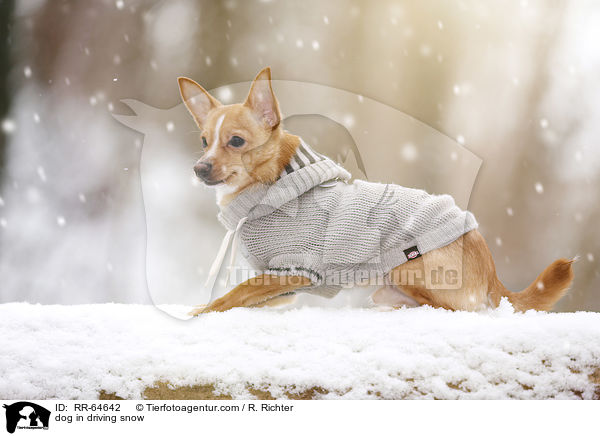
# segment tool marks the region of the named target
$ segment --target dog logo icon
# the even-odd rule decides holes
[[[405,250],[404,251],[404,252],[408,260],[411,260],[417,258],[421,256],[420,252],[416,246],[414,246]]]
[[[6,428],[9,433],[14,433],[16,429],[48,429],[50,416],[51,412],[45,408],[34,403],[22,401],[24,402],[17,402],[10,405],[3,404],[3,406],[6,410]]]

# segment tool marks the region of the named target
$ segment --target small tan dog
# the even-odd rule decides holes
[[[178,78],[181,95],[186,106],[201,130],[202,145],[205,151],[193,169],[204,184],[216,186],[219,206],[223,208],[251,186],[275,184],[303,143],[300,138],[283,130],[278,102],[272,90],[270,68],[265,68],[255,78],[246,101],[240,104],[223,105],[192,79]],[[506,289],[497,277],[494,263],[485,240],[477,230],[470,230],[448,244],[413,258],[412,253],[407,256],[407,261],[388,271],[392,283],[375,292],[371,298],[376,304],[398,306],[408,301],[455,310],[478,310],[484,307],[497,307],[502,297],[507,297],[517,310],[524,311],[529,309],[548,310],[565,294],[573,279],[572,260],[558,259],[546,268],[533,283],[521,292],[515,293]],[[263,274],[240,284],[228,293],[205,306],[196,308],[190,315],[213,311],[225,311],[234,307],[270,305],[286,301],[288,295],[311,284],[311,280],[303,275],[292,274]],[[424,277],[431,272],[431,265],[439,265],[462,272],[461,286],[456,289],[433,289],[419,280],[407,281],[406,277]]]

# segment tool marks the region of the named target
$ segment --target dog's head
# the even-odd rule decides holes
[[[275,180],[295,150],[281,127],[281,115],[278,103],[272,89],[270,68],[266,67],[253,80],[248,96],[243,103],[224,105],[212,96],[201,86],[191,79],[182,77],[178,79],[180,93],[185,104],[201,131],[200,140],[204,153],[194,166],[195,174],[207,185],[226,185],[234,192],[257,182],[267,182]]]

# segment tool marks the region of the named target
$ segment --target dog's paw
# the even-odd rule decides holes
[[[188,311],[188,316],[192,316],[192,317],[200,315],[202,313],[204,313],[207,307],[207,305],[197,305],[199,306],[195,306],[194,309],[189,312]]]

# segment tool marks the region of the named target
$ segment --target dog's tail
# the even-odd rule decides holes
[[[547,311],[552,309],[555,303],[562,298],[570,286],[574,276],[572,269],[572,263],[578,259],[576,258],[570,260],[562,258],[555,261],[544,269],[537,279],[521,292],[512,292],[505,288],[497,277],[491,282],[489,296],[496,307],[499,303],[502,296],[507,297],[515,309],[521,311],[525,311],[531,309]]]

